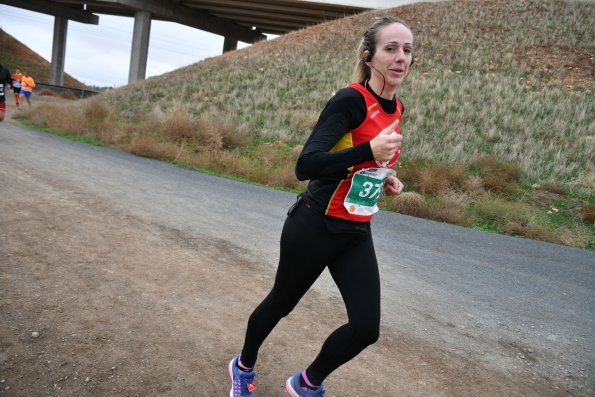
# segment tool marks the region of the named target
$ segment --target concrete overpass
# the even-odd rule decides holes
[[[265,33],[280,34],[323,22],[363,12],[370,8],[304,0],[60,0],[0,0],[0,3],[32,11],[55,16],[50,79],[51,84],[62,85],[64,78],[64,67],[68,20],[98,25],[100,14],[134,17],[134,23],[128,83],[145,79],[151,23],[153,19],[177,23],[224,36],[223,52],[236,49],[238,41],[253,43],[266,39]]]

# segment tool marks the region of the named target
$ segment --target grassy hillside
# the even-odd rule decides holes
[[[594,72],[595,7],[592,3],[571,1],[460,1],[402,7],[391,11],[409,22],[415,34],[417,63],[408,82],[399,92],[409,111],[402,125],[407,136],[407,158],[424,157],[449,162],[465,162],[486,154],[508,161],[518,162],[528,177],[538,181],[555,183],[578,189],[595,187],[592,157],[595,104],[593,100]],[[123,116],[137,118],[157,108],[167,109],[178,100],[191,115],[212,115],[215,120],[234,120],[256,135],[301,141],[306,137],[322,106],[336,90],[346,85],[351,78],[355,46],[363,29],[373,17],[373,13],[329,23],[287,35],[277,40],[208,60],[151,80],[112,92],[106,99]]]
[[[595,246],[594,162],[595,108],[593,93],[595,78],[595,4],[591,2],[548,0],[478,0],[416,4],[385,11],[375,11],[305,29],[245,49],[224,54],[175,71],[105,93],[91,100],[58,107],[48,105],[31,116],[31,121],[71,134],[92,136],[106,143],[140,154],[280,187],[299,189],[305,185],[296,181],[292,171],[299,151],[327,100],[340,88],[350,82],[356,57],[355,49],[363,31],[375,17],[388,12],[404,19],[413,28],[416,62],[410,76],[398,92],[406,107],[402,128],[405,138],[398,175],[405,181],[408,191],[399,198],[383,200],[383,207],[409,214],[493,231],[588,248]]]
[[[11,35],[0,29],[0,64],[5,65],[13,73],[18,69],[25,71],[34,78],[36,82],[45,83],[49,83],[49,79],[51,67],[50,63],[45,59],[23,44]],[[64,86],[74,88],[83,89],[83,84],[66,73],[64,76]]]

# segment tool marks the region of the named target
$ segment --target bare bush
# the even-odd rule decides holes
[[[177,102],[169,109],[163,122],[163,132],[175,142],[179,144],[183,142],[192,142],[196,141],[196,134],[197,126],[195,121],[186,108]]]
[[[534,211],[533,207],[521,202],[510,202],[497,196],[485,194],[474,201],[473,211],[478,217],[490,220],[501,225],[511,221],[522,225],[528,225],[531,221],[531,215]]]
[[[484,179],[479,176],[475,175],[469,175],[466,179],[464,184],[465,190],[471,194],[479,194],[483,192],[484,192],[483,186],[484,184],[483,180]]]
[[[532,239],[537,239],[543,241],[553,242],[556,243],[560,242],[560,238],[555,234],[549,231],[545,227],[534,224],[525,224],[525,225],[512,221],[507,222],[501,227],[500,232],[510,235],[516,236],[520,236]]]
[[[161,142],[150,136],[139,134],[133,138],[128,146],[128,150],[132,153],[140,156],[164,160],[175,160],[177,153],[177,148],[175,145]]]
[[[86,101],[83,106],[84,106],[83,111],[84,117],[89,126],[92,130],[97,131],[101,129],[107,121],[108,122],[112,113],[110,108],[101,100],[98,98],[93,98],[93,99]]]
[[[564,194],[565,192],[564,188],[560,185],[552,182],[549,182],[544,185],[544,189],[552,193],[559,194]]]
[[[519,185],[521,173],[519,166],[515,164],[502,161],[490,156],[484,156],[471,164],[471,167],[474,168],[483,179],[484,187],[496,193],[507,195],[513,195],[518,193],[522,190]]]
[[[460,194],[451,190],[447,190],[440,193],[437,198],[438,199],[431,208],[431,219],[445,222],[453,224],[465,225],[469,225],[468,216],[466,212],[467,198],[466,194]]]
[[[303,185],[302,182],[298,181],[295,174],[295,169],[293,163],[285,163],[273,170],[269,175],[267,179],[267,184],[271,186],[279,186],[287,188],[296,188],[299,186]]]
[[[218,129],[221,136],[221,141],[224,148],[236,148],[244,146],[248,144],[252,138],[247,127],[242,124],[238,125],[237,122],[230,120],[220,120],[217,124]]]
[[[221,150],[223,147],[223,138],[217,123],[210,118],[206,117],[200,117],[195,124],[196,128],[195,133],[195,143],[200,147],[206,150]]]
[[[419,216],[426,208],[426,200],[421,194],[413,192],[404,192],[392,199],[392,204],[391,206],[393,210],[402,214],[414,216]]]
[[[109,145],[115,145],[115,146],[128,144],[134,135],[135,127],[131,125],[124,123],[110,123],[103,128],[99,133],[99,137],[102,143]]]
[[[585,223],[595,226],[595,204],[593,203],[587,203],[579,209],[582,219]]]
[[[459,189],[464,185],[465,179],[464,169],[460,166],[433,165],[425,169],[419,171],[420,178],[417,184],[423,193],[427,193],[434,194],[448,190]]]
[[[38,91],[35,93],[39,96],[54,96],[55,94],[55,92],[51,90],[46,88],[43,88]]]
[[[73,92],[69,91],[63,91],[65,92],[60,92],[58,95],[58,97],[69,100],[77,100],[78,98]]]
[[[73,134],[82,134],[85,130],[85,123],[78,108],[69,106],[63,106],[56,104],[46,103],[37,104],[33,109],[20,113],[32,123],[52,128],[64,133]]]

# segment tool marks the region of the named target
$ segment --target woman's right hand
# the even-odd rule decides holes
[[[394,156],[403,140],[402,135],[396,133],[395,129],[399,123],[398,119],[383,130],[374,138],[370,142],[371,149],[375,160],[378,161],[390,161]]]

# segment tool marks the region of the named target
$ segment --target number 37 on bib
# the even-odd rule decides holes
[[[383,191],[384,183],[389,176],[395,176],[396,172],[389,168],[368,168],[357,171],[353,176],[352,183],[344,201],[344,206],[350,214],[361,215],[371,215],[379,211],[377,203]]]

